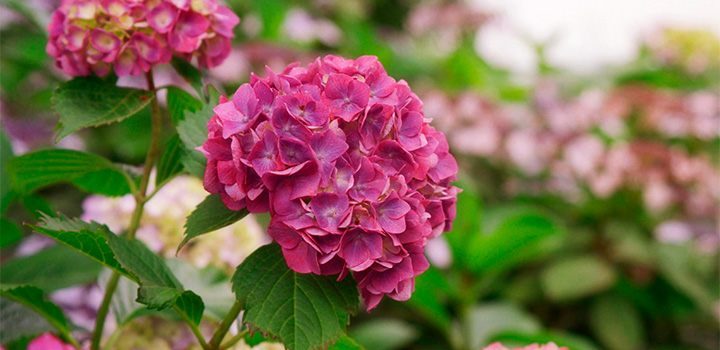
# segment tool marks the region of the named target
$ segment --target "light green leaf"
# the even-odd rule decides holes
[[[81,252],[99,262],[126,275],[129,274],[116,259],[107,241],[107,236],[115,236],[106,226],[94,222],[88,223],[78,219],[71,219],[64,216],[56,217],[51,217],[43,214],[40,222],[36,225],[31,227],[37,232],[46,235],[64,244]]]
[[[418,338],[419,334],[417,330],[409,324],[403,321],[395,319],[374,319],[353,328],[351,332],[352,339],[367,349],[380,350],[391,350],[404,348]]]
[[[493,336],[505,331],[520,331],[528,333],[536,332],[541,329],[540,323],[530,314],[511,303],[498,302],[478,305],[472,308],[464,321],[464,326],[465,338],[468,339],[468,347],[472,349],[480,349],[483,345],[487,345]]]
[[[19,303],[31,309],[42,317],[60,333],[66,340],[74,342],[74,340],[71,336],[70,324],[59,307],[45,298],[43,291],[35,287],[29,286],[2,286],[0,289],[0,296],[4,297]]]
[[[692,299],[697,305],[708,313],[712,312],[714,303],[717,298],[713,296],[713,291],[716,286],[711,287],[706,281],[713,281],[713,279],[706,277],[697,270],[698,260],[698,254],[695,254],[690,244],[685,245],[667,244],[657,243],[655,246],[655,252],[660,271],[663,277],[674,287]]]
[[[358,295],[354,282],[349,278],[337,283],[334,276],[320,276],[312,274],[298,274],[287,267],[279,246],[271,244],[259,248],[240,265],[233,277],[233,289],[238,299],[245,307],[244,321],[256,328],[282,341],[288,349],[314,349],[327,346],[343,335],[351,313],[355,311],[358,305]]]
[[[189,150],[193,150],[202,145],[207,138],[208,134],[207,126],[209,121],[214,114],[213,110],[215,103],[217,103],[219,96],[215,90],[212,90],[211,98],[211,102],[203,105],[202,108],[195,111],[186,111],[184,119],[180,120],[177,124],[178,133],[183,143]]]
[[[513,207],[499,209],[488,213],[484,216],[482,234],[469,237],[469,246],[467,263],[472,270],[479,273],[490,271],[499,271],[508,269],[526,260],[544,253],[542,242],[555,235],[563,234],[564,230],[552,219],[532,208]]]
[[[625,299],[614,295],[609,295],[598,298],[593,304],[590,310],[590,325],[594,333],[606,348],[612,350],[635,349],[642,349],[646,348],[644,340],[645,340],[644,329],[639,313],[632,303]]]
[[[606,262],[592,255],[584,255],[586,256],[571,257],[562,259],[551,265],[542,272],[541,278],[541,282],[543,289],[548,296],[555,300],[565,300],[574,299],[594,294],[607,289],[615,283],[616,278],[616,274],[612,267]]]
[[[54,110],[60,115],[56,139],[58,140],[78,130],[89,127],[96,127],[102,125],[121,121],[137,113],[150,103],[154,96],[151,91],[117,87],[115,81],[93,77],[87,78],[76,78],[60,85],[53,95],[52,100]]]
[[[205,233],[211,232],[232,224],[243,218],[248,214],[247,210],[234,211],[227,208],[223,203],[218,195],[209,195],[196,208],[188,217],[185,226],[185,236],[178,249],[179,250],[188,242],[192,239]]]
[[[130,193],[130,188],[126,179],[128,175],[118,166],[103,158],[96,155],[73,150],[57,149],[49,149],[29,153],[11,160],[9,164],[9,175],[14,186],[19,192],[28,193],[49,185],[60,183],[71,183],[80,188],[90,192],[113,196]]]
[[[172,178],[172,177],[183,171],[182,157],[187,152],[184,150],[179,138],[177,135],[173,135],[167,142],[165,145],[164,150],[158,162],[156,180],[156,185],[162,184]]]
[[[202,298],[205,302],[205,314],[219,320],[223,319],[227,312],[232,306],[235,300],[231,287],[230,280],[224,271],[211,266],[200,269],[187,262],[177,259],[165,260],[168,266],[181,283],[187,290],[191,290]]]
[[[14,284],[18,285],[25,284],[36,286],[46,292],[50,292],[75,285],[90,283],[95,281],[100,273],[102,266],[86,256],[76,252],[64,245],[56,245],[29,256],[20,257],[4,262],[2,266],[2,282],[6,284]]]

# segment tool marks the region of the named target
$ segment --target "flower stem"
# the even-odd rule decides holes
[[[159,145],[162,128],[162,117],[157,99],[156,90],[154,82],[152,69],[146,75],[148,90],[152,91],[155,95],[151,102],[151,136],[150,145],[146,156],[139,188],[133,194],[136,203],[135,208],[132,214],[131,221],[126,233],[128,239],[134,239],[136,233],[139,227],[147,199],[146,195],[152,170],[159,152]],[[106,318],[109,311],[111,301],[121,275],[115,270],[106,286],[102,302],[99,309],[92,337],[91,346],[91,350],[99,350]]]
[[[220,350],[224,350],[229,348],[233,346],[247,335],[248,331],[249,330],[245,329],[235,335],[226,342],[220,346]]]
[[[212,337],[209,343],[209,349],[219,349],[221,343],[228,331],[232,324],[237,318],[239,314],[242,309],[242,304],[237,299]]]

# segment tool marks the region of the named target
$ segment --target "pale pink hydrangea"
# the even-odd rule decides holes
[[[49,41],[45,50],[55,59],[57,67],[72,76],[84,76],[92,74],[103,76],[114,70],[118,76],[137,75],[148,71],[155,65],[168,62],[174,54],[190,60],[196,58],[199,65],[207,68],[219,65],[230,53],[234,27],[239,23],[239,18],[227,7],[214,0],[63,0],[59,8],[53,13],[49,26]]]
[[[225,204],[232,210],[246,209],[252,212],[271,212],[269,234],[281,247],[288,266],[297,272],[328,275],[352,273],[369,310],[376,307],[385,294],[396,300],[408,300],[413,290],[415,277],[428,268],[428,262],[423,253],[427,240],[449,230],[454,217],[457,189],[451,185],[458,170],[455,158],[451,155],[444,135],[430,126],[422,111],[422,103],[405,82],[389,77],[376,57],[364,56],[353,61],[335,56],[326,56],[305,67],[292,64],[278,74],[268,69],[265,79],[252,74],[249,84],[243,84],[230,99],[222,97],[209,124],[209,138],[201,148],[207,158],[204,186],[209,192],[220,194]]]

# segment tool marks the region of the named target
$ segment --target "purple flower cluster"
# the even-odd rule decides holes
[[[225,204],[234,211],[246,208],[251,212],[271,212],[269,234],[281,247],[288,266],[296,272],[344,276],[353,273],[368,310],[377,306],[384,294],[396,300],[407,300],[414,289],[414,277],[427,269],[428,263],[423,253],[426,241],[449,229],[454,218],[457,188],[450,185],[459,170],[444,135],[430,126],[422,111],[422,103],[404,81],[396,81],[388,75],[376,57],[366,56],[351,60],[335,56],[326,56],[305,67],[291,65],[278,74],[268,69],[265,79],[252,74],[250,83],[241,85],[230,100],[222,97],[209,124],[209,138],[201,148],[208,160],[204,183],[208,192],[220,194]]]
[[[239,19],[228,7],[221,5],[215,0],[63,0],[61,6],[53,13],[49,26],[50,39],[45,50],[55,59],[57,67],[72,76],[106,75],[113,69],[118,76],[137,75],[150,70],[153,65],[169,62],[174,53],[189,60],[196,56],[200,65],[207,68],[219,65],[230,53],[234,27],[239,23]]]

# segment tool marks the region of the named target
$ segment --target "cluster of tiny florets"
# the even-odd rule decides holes
[[[153,65],[169,62],[174,54],[190,60],[196,56],[199,65],[207,68],[219,65],[230,53],[234,27],[239,23],[239,19],[230,9],[214,0],[63,0],[61,6],[53,13],[49,27],[50,37],[46,49],[55,60],[57,67],[69,75],[74,76],[98,75],[103,76],[114,70],[118,76],[136,75],[149,71]]]
[[[458,170],[456,161],[450,153],[444,135],[430,126],[422,111],[422,103],[404,81],[397,81],[389,76],[375,57],[364,56],[352,61],[336,56],[326,56],[305,67],[290,65],[279,74],[268,70],[265,79],[252,75],[250,83],[241,85],[230,99],[222,97],[209,124],[209,138],[201,148],[208,160],[204,183],[209,192],[219,194],[227,206],[234,210],[246,209],[252,212],[270,212],[269,234],[281,247],[288,266],[297,272],[328,275],[353,273],[368,309],[375,308],[385,294],[396,300],[408,300],[414,288],[414,278],[429,267],[423,251],[427,240],[449,229],[454,218],[457,189],[451,185]]]

